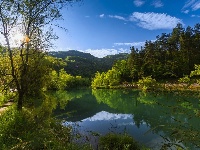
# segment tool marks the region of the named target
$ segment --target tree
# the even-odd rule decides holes
[[[137,80],[139,76],[140,69],[139,68],[140,61],[138,51],[138,49],[135,49],[133,45],[132,47],[130,47],[131,52],[129,56],[127,61],[127,65],[130,71],[130,76],[133,80]],[[142,52],[142,51],[143,50],[139,51]]]
[[[57,39],[57,35],[53,34],[53,27],[52,22],[62,17],[60,12],[63,7],[70,3],[79,0],[2,0],[0,3],[0,33],[5,40],[4,46],[7,53],[8,53],[11,69],[10,73],[12,77],[12,80],[17,90],[18,96],[17,104],[18,110],[22,109],[24,99],[29,92],[31,87],[29,83],[33,83],[30,78],[30,74],[37,74],[37,66],[40,65],[40,60],[45,58],[44,51],[49,49],[52,45],[51,41]],[[16,43],[15,48],[13,48],[13,38],[14,34],[17,34],[16,31],[21,33],[24,38]],[[36,63],[35,59],[31,59],[33,55],[38,58],[40,58],[35,65],[35,69],[30,69],[30,66],[33,62]],[[15,61],[15,57],[19,58],[19,61],[16,65]]]

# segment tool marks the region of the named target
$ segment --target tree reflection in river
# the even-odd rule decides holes
[[[92,90],[88,89],[83,91],[82,90],[74,91],[72,92],[77,94],[82,92],[82,96],[72,98],[65,107],[65,112],[71,111],[70,116],[64,114],[63,118],[67,121],[71,121],[75,122],[79,121],[83,122],[86,121],[93,116],[97,116],[99,112],[105,111],[114,114],[132,114],[133,118],[133,122],[137,127],[139,129],[144,127],[144,123],[147,127],[144,135],[147,136],[150,132],[162,136],[165,142],[163,146],[167,146],[176,145],[182,146],[182,142],[186,147],[193,145],[195,147],[200,147],[200,131],[199,127],[200,121],[200,103],[198,93],[185,92],[183,93],[179,92],[169,93],[143,93],[139,91],[127,90],[110,90],[102,89]],[[58,108],[55,112],[60,113],[64,113]],[[117,123],[118,126],[121,123]]]

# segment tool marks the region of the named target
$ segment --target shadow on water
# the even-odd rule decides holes
[[[73,125],[76,132],[86,136],[86,141],[92,141],[94,144],[98,139],[98,135],[104,135],[109,132],[119,133],[120,134],[127,133],[134,137],[138,141],[143,144],[154,149],[158,149],[167,147],[182,148],[196,149],[200,148],[200,131],[199,127],[200,121],[200,102],[198,93],[185,92],[163,93],[143,93],[139,91],[127,90],[113,90],[99,89],[97,90],[86,89],[82,90],[74,90],[66,92],[54,93],[53,96],[57,97],[59,104],[56,110],[54,111],[54,115],[64,120],[64,125]],[[94,138],[95,134],[97,138]]]

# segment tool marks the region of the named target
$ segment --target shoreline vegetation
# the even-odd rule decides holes
[[[160,85],[150,87],[147,91],[174,91],[178,90],[183,91],[181,90],[194,91],[199,91],[200,89],[200,84],[194,83],[189,85],[184,83],[157,83]],[[115,86],[106,86],[96,87],[93,89],[129,89],[142,90],[138,85],[137,83],[127,83],[123,84]]]

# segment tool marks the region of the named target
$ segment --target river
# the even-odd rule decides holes
[[[75,133],[79,133],[85,136],[85,140],[93,143],[93,144],[98,142],[98,135],[104,135],[109,132],[112,132],[122,134],[128,134],[134,137],[134,139],[152,149],[161,149],[161,147],[170,147],[173,149],[181,148],[186,149],[200,149],[200,100],[199,93],[189,92],[166,92],[156,93],[150,92],[146,93],[136,90],[126,89],[128,90],[114,89],[99,89],[95,90],[89,89],[80,89],[82,90],[60,91],[56,94],[59,100],[59,104],[56,110],[54,111],[54,115],[63,120],[63,125],[72,125]]]

